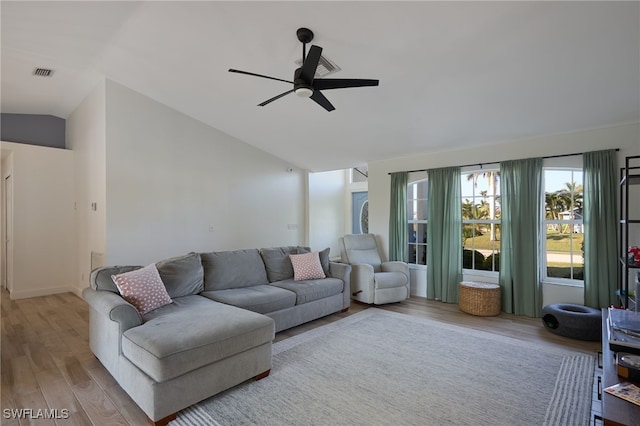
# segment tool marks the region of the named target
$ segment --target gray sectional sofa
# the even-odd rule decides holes
[[[92,351],[123,388],[155,424],[167,424],[178,411],[249,379],[267,377],[271,368],[271,345],[276,332],[340,311],[346,311],[350,304],[350,265],[328,262],[328,249],[319,254],[327,278],[297,281],[288,255],[309,252],[308,247],[281,247],[191,254],[158,262],[156,266],[172,303],[142,315],[122,297],[110,276],[142,268],[138,266],[115,266],[98,268],[92,272],[89,286],[82,293],[90,308],[90,346]]]

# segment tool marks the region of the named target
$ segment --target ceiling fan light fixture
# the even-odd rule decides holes
[[[306,87],[301,87],[294,90],[297,96],[304,98],[308,98],[312,96],[313,92],[314,91],[310,88]]]

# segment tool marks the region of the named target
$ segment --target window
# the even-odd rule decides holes
[[[368,182],[368,167],[366,166],[360,166],[362,167],[351,168],[349,173],[350,183],[353,183]]]
[[[407,194],[407,208],[409,257],[408,263],[413,264],[426,265],[427,249],[428,190],[428,183],[427,178],[408,183]]]
[[[461,178],[463,258],[463,269],[499,272],[500,234],[500,174],[498,170],[484,170],[476,172],[463,172]]]
[[[541,260],[542,278],[547,281],[569,284],[582,283],[584,270],[583,248],[583,171],[573,161],[568,164],[564,158],[564,164],[550,164],[544,168],[544,224],[540,240],[544,254]],[[501,213],[500,173],[498,168],[491,170],[468,170],[461,173],[461,200],[462,222],[463,268],[467,274],[470,271],[486,271],[486,273],[498,273],[500,264]],[[407,220],[409,263],[419,265],[427,265],[428,181],[424,176],[410,180],[407,190]]]
[[[554,281],[575,280],[583,280],[584,267],[583,250],[583,239],[584,235],[583,220],[583,173],[581,169],[544,169],[545,202],[544,221],[544,265],[545,277]]]

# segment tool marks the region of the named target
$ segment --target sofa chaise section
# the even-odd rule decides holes
[[[140,268],[133,266],[99,268],[91,273],[91,286],[83,291],[83,296],[90,306],[90,346],[92,351],[126,392],[155,424],[164,424],[173,419],[178,411],[249,379],[266,377],[271,369],[271,346],[275,333],[274,321],[269,317],[243,309],[213,301],[189,292],[202,291],[202,269],[200,265],[200,285],[193,285],[200,259],[198,254],[194,253],[163,264],[158,263],[159,271],[182,269],[190,278],[183,281],[187,287],[176,285],[180,280],[167,279],[167,289],[173,302],[143,315],[117,293],[117,289],[110,276]]]
[[[271,344],[274,337],[274,323],[270,318],[250,311],[214,302],[200,296],[194,295],[178,298],[173,303],[145,315],[143,324],[129,329],[122,335],[122,352],[119,382],[123,388],[153,420],[163,419],[191,405],[254,377],[259,378],[268,375],[271,368]]]
[[[274,337],[273,322],[261,315],[231,306],[212,302],[199,296],[186,296],[175,300],[172,304],[160,308],[144,316],[144,324],[129,329],[123,333],[122,350],[124,356],[152,379],[158,382],[163,382],[261,345],[271,342]],[[196,322],[193,313],[198,313]]]

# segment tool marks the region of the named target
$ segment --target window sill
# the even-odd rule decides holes
[[[408,263],[409,269],[423,270],[427,270],[427,265],[417,264]]]
[[[547,280],[549,279],[541,281],[543,285],[549,285],[562,286],[571,287],[584,288],[584,282],[579,280]]]
[[[499,275],[500,274],[496,271],[478,270],[468,269],[463,269],[462,273],[467,276],[488,277],[497,279]]]
[[[584,287],[584,282],[579,280],[551,280],[547,279],[540,282],[544,285],[549,285],[582,288]],[[490,271],[463,269],[463,276],[476,277],[483,277],[492,278],[496,281],[499,275],[499,272]],[[428,265],[415,264],[408,264],[410,270],[426,270]]]

